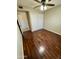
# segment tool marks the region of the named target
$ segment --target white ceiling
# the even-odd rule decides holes
[[[29,8],[33,8],[38,5],[41,5],[33,0],[17,0],[17,5],[21,5],[26,8],[29,7]],[[53,0],[47,3],[55,4],[55,6],[54,7],[60,5],[61,4],[61,0]],[[47,9],[53,8],[53,5],[52,7],[47,7]],[[39,6],[38,8],[35,9],[39,10]],[[39,0],[39,1],[40,1],[41,0]]]

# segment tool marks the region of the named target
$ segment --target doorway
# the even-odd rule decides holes
[[[26,31],[27,31],[31,30],[31,26],[30,19],[29,12],[25,11],[17,11],[17,16],[19,25],[21,29],[22,33]]]

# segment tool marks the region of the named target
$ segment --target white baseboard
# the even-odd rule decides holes
[[[32,32],[37,31],[42,29],[44,28],[39,28],[41,29],[33,29]]]
[[[55,33],[59,35],[62,35],[60,33],[53,31],[49,30],[45,28],[43,28],[51,32]]]
[[[43,29],[45,29],[51,32],[56,33],[56,34],[61,35],[60,33],[53,31],[49,30],[45,28],[43,28],[39,29],[31,30],[32,32],[37,31]]]

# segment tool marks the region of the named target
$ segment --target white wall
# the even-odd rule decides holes
[[[32,31],[37,31],[35,30],[43,29],[43,14],[41,13],[36,12],[32,11],[34,12],[30,12],[30,17],[32,29]]]
[[[56,7],[55,7],[51,9],[46,11],[45,14],[45,20],[43,20],[43,14],[42,13],[32,9],[26,8],[28,9],[23,9],[21,10],[28,11],[29,11],[30,15],[30,19],[32,30],[33,31],[34,31],[45,28],[46,29],[50,31],[54,32],[58,34],[61,34],[61,9],[60,11],[61,7],[62,6],[58,6]],[[44,27],[43,28],[43,26],[44,26]]]
[[[55,7],[51,9],[46,11],[45,14],[44,27],[46,29],[53,32],[58,33],[56,34],[61,34],[61,6],[56,6],[58,7]]]
[[[17,59],[24,59],[23,48],[22,38],[18,25],[17,27]]]

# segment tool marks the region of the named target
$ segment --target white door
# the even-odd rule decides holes
[[[22,32],[30,30],[29,29],[28,21],[27,18],[28,20],[26,12],[18,12],[18,20],[20,27],[22,31]]]

